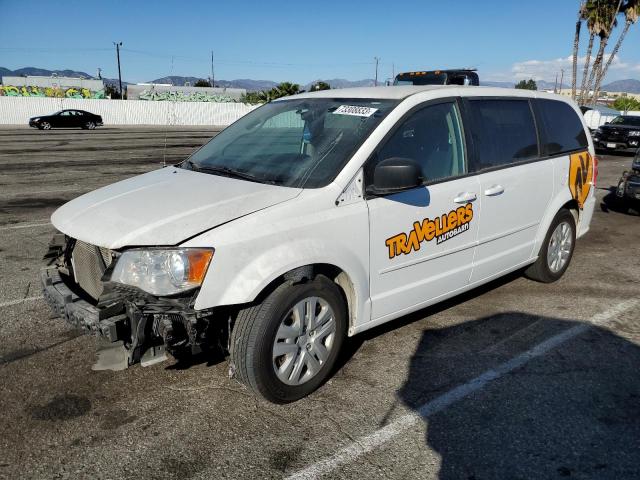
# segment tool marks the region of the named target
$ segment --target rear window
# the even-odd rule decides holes
[[[538,99],[537,104],[541,119],[545,126],[545,135],[542,144],[542,153],[545,155],[554,155],[571,151],[587,149],[588,143],[585,131],[576,112],[567,103],[551,100],[544,100]]]
[[[494,100],[470,100],[471,111],[475,118],[476,130],[473,138],[477,153],[477,170],[507,165],[535,158],[538,156],[538,149],[536,129],[534,120],[528,100],[524,99],[505,100],[498,99]]]

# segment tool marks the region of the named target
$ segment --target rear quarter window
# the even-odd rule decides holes
[[[577,150],[584,150],[588,148],[588,143],[586,134],[583,126],[576,112],[571,106],[566,103],[554,100],[538,99],[536,102],[541,121],[544,126],[544,131],[541,148],[543,155],[554,155]]]
[[[538,154],[538,143],[535,122],[528,99],[484,99],[469,101],[471,111],[474,118],[474,129],[473,136],[477,159],[476,170],[480,170],[507,165],[537,158]]]

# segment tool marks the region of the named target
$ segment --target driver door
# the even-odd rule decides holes
[[[397,157],[411,158],[421,165],[424,183],[421,187],[383,197],[374,197],[367,200],[370,218],[370,283],[372,306],[372,321],[395,314],[418,309],[468,285],[472,271],[480,214],[478,200],[480,186],[477,176],[467,176],[468,164],[460,111],[455,99],[428,104],[407,117],[376,153],[375,160]],[[366,170],[368,178],[375,165],[369,163]]]
[[[73,120],[72,113],[69,109],[61,112],[55,116],[55,126],[59,128],[69,128],[72,124]]]

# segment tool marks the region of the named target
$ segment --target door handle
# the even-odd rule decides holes
[[[504,189],[505,188],[500,185],[494,185],[484,191],[484,195],[489,196],[495,196],[504,193]]]
[[[463,192],[458,195],[453,201],[456,203],[460,204],[465,203],[472,202],[477,199],[477,195],[475,193],[471,192]]]

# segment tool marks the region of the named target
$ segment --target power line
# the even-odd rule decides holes
[[[9,51],[32,52],[55,52],[68,51],[72,53],[80,51],[85,51],[89,52],[98,51],[110,51],[110,48],[92,48],[74,47],[62,48],[40,47],[0,47],[0,51]]]

